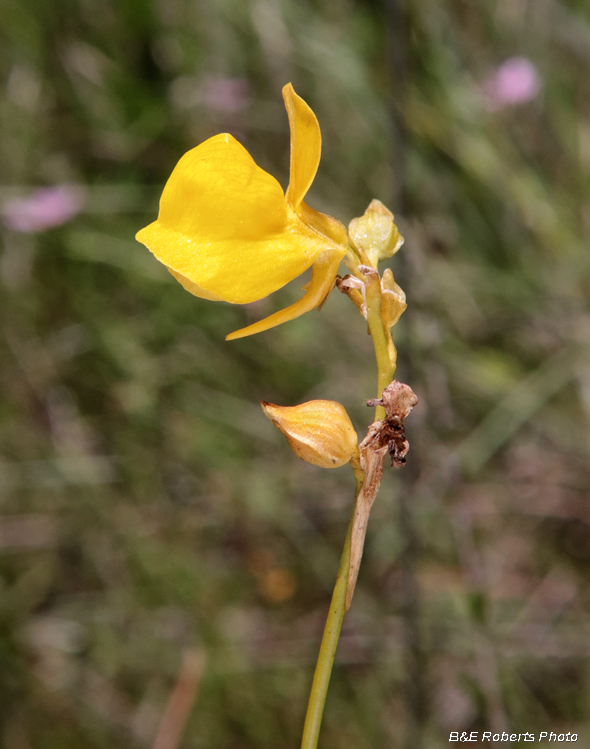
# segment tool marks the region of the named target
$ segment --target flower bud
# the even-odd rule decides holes
[[[393,214],[379,201],[374,198],[369,205],[363,216],[353,219],[349,225],[349,238],[353,246],[365,254],[372,267],[376,268],[378,261],[392,256],[400,248],[404,241],[395,225]]]
[[[325,400],[313,400],[297,406],[280,406],[261,401],[261,405],[266,415],[286,436],[290,446],[297,456],[308,462],[321,467],[330,468],[340,467],[349,461],[358,450],[356,432],[344,407],[337,402]]]

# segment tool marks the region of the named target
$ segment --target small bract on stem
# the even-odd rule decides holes
[[[378,263],[396,254],[403,242],[390,211],[376,199],[372,201],[363,215],[350,221],[348,232],[338,220],[311,208],[303,201],[318,170],[322,136],[314,113],[289,84],[282,89],[291,132],[290,181],[285,194],[273,177],[258,167],[246,149],[229,134],[216,135],[182,156],[163,191],[158,219],[136,234],[187,291],[204,299],[242,304],[262,299],[312,267],[312,278],[300,300],[267,318],[228,335],[229,340],[254,334],[291,320],[312,309],[321,308],[335,286],[349,297],[365,320],[373,342],[377,367],[377,396],[366,403],[376,408],[375,419],[361,443],[343,406],[333,401],[317,400],[293,406],[280,406],[261,401],[264,412],[285,435],[295,455],[317,466],[333,469],[349,463],[355,476],[355,500],[314,675],[303,732],[302,749],[316,749],[328,686],[344,616],[351,603],[358,575],[370,510],[377,496],[386,458],[389,454],[393,466],[402,467],[409,446],[404,435],[404,420],[418,401],[410,387],[394,380],[397,355],[391,332],[406,307],[405,296],[388,268],[380,277]],[[343,279],[337,275],[342,259],[350,272]]]

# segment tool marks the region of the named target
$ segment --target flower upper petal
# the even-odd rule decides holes
[[[137,239],[142,242],[171,270],[187,279],[205,294],[233,303],[248,303],[264,297],[280,288],[307,269],[326,247],[326,239],[302,222],[288,204],[277,180],[259,167],[244,147],[229,134],[221,134],[211,138],[185,154],[177,164],[163,191],[158,219],[137,234]]]
[[[295,93],[290,83],[283,88],[283,96],[289,119],[291,138],[290,163],[290,181],[286,194],[287,201],[306,224],[335,242],[347,246],[348,242],[347,232],[341,222],[331,216],[317,211],[308,206],[303,200],[311,185],[318,169],[321,152],[321,133],[316,116],[304,100]]]
[[[287,202],[297,211],[303,199],[312,183],[318,169],[321,152],[321,133],[317,118],[307,103],[296,94],[290,82],[283,89],[283,96],[289,120],[291,140],[290,151],[290,180],[286,195]]]

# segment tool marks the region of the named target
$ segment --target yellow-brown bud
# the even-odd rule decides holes
[[[354,247],[363,252],[372,267],[376,268],[378,261],[390,257],[400,248],[404,241],[395,225],[393,214],[379,201],[374,198],[369,205],[363,216],[353,219],[349,225],[349,238]]]
[[[280,406],[261,401],[261,405],[266,415],[286,436],[290,446],[297,456],[310,463],[325,468],[334,468],[344,465],[358,452],[356,432],[344,407],[337,402],[325,400],[314,400],[295,406]]]

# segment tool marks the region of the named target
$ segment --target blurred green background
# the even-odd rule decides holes
[[[411,450],[405,471],[387,474],[371,518],[359,586],[345,623],[327,706],[320,746],[341,749],[434,749],[448,745],[449,731],[574,731],[589,746],[590,392],[590,5],[579,0],[388,0],[0,0],[0,65],[5,85],[0,107],[1,310],[0,315],[0,744],[7,749],[123,748],[284,749],[298,746],[313,669],[351,504],[353,482],[348,467],[326,472],[297,460],[257,406],[260,398],[287,406],[320,396],[344,403],[361,435],[372,417],[363,401],[375,395],[373,353],[363,322],[347,299],[334,292],[323,309],[256,337],[225,344],[224,335],[297,299],[301,282],[246,308],[206,302],[186,294],[133,235],[156,217],[160,190],[181,153],[219,131],[232,132],[285,187],[288,177],[288,125],[279,90],[289,80],[317,113],[323,133],[323,159],[307,202],[348,222],[376,196],[394,211],[407,243],[390,264],[410,303],[394,335],[399,351],[399,375],[421,398],[408,423]],[[197,693],[180,742],[168,734],[164,714],[174,715],[183,691]]]

